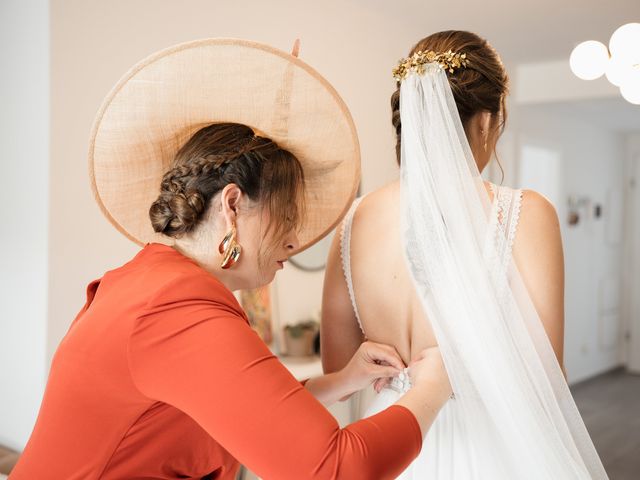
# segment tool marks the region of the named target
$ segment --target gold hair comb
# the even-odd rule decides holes
[[[392,70],[392,74],[397,81],[403,80],[409,73],[414,72],[420,75],[424,73],[424,65],[430,63],[436,63],[442,68],[450,73],[454,73],[454,70],[461,67],[467,67],[468,61],[466,58],[466,53],[454,53],[450,50],[446,52],[437,53],[432,51],[419,51],[415,53],[410,57],[400,61],[397,67]]]

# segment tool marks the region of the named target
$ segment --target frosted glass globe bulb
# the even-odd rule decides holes
[[[570,67],[573,73],[579,78],[586,80],[592,80],[598,78],[604,74],[608,64],[609,56],[606,46],[600,42],[591,40],[580,43],[574,48],[570,57]]]

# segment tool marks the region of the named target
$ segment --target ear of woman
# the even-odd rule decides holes
[[[219,200],[219,211],[223,216],[225,224],[225,229],[228,230],[232,228],[237,218],[239,205],[244,196],[242,191],[236,184],[230,183],[222,189]]]
[[[488,111],[480,111],[472,116],[469,120],[466,126],[466,132],[473,155],[479,170],[482,171],[486,166],[490,160],[494,147],[494,142],[498,139],[492,133],[495,129],[494,115]]]

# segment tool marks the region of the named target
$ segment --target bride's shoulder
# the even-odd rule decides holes
[[[397,207],[400,197],[399,182],[392,182],[368,193],[362,197],[354,213],[355,217],[355,222],[359,224],[372,222],[375,223],[383,222],[388,220],[389,215],[397,211]]]
[[[552,243],[556,243],[560,236],[560,225],[558,215],[552,202],[542,194],[533,190],[523,189],[521,192],[521,204],[518,225],[518,236],[521,239],[526,239],[526,243],[531,245],[535,248],[541,247],[546,244]]]
[[[553,204],[549,199],[542,194],[534,190],[524,189],[521,192],[521,217],[525,216],[527,220],[542,222],[540,221],[558,223],[558,218],[555,206]]]
[[[499,188],[505,188],[511,191],[515,198],[519,197],[521,217],[524,215],[528,221],[534,222],[547,221],[553,221],[557,222],[557,214],[556,209],[552,202],[545,196],[541,193],[534,190],[513,188],[509,186],[502,186]],[[495,186],[489,182],[485,182],[487,189],[493,193]]]

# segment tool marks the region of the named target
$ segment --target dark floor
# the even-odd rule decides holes
[[[640,480],[640,375],[631,375],[621,368],[612,371],[572,386],[571,391],[603,464],[611,480]]]

